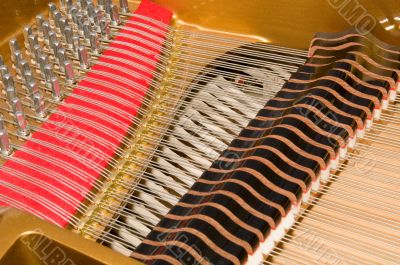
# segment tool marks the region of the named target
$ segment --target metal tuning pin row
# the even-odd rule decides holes
[[[11,154],[12,150],[9,137],[7,130],[6,123],[3,116],[1,114],[0,117],[0,148],[1,156],[7,156]]]
[[[35,104],[38,104],[39,98],[36,91],[31,89],[32,83],[38,80],[39,84],[44,83],[47,88],[51,89],[52,99],[58,103],[62,97],[59,81],[54,79],[53,66],[56,63],[60,72],[64,73],[68,73],[69,68],[71,68],[71,64],[67,57],[66,51],[58,40],[57,35],[51,28],[49,23],[43,19],[41,15],[36,16],[36,30],[33,30],[33,26],[24,26],[24,33],[26,53],[31,58],[30,63],[23,60],[22,64],[14,60],[12,65],[17,69],[17,73],[21,76],[22,80]],[[66,78],[73,84],[74,78],[73,73],[69,75],[65,74]],[[32,73],[39,73],[40,77],[33,78],[34,74]],[[43,115],[43,111],[38,111],[42,117]],[[13,45],[10,43],[11,50],[13,50]],[[34,107],[39,110],[39,106]],[[32,64],[32,70],[30,67]]]
[[[8,135],[17,136],[23,139],[29,137],[31,131],[46,118],[53,108],[62,102],[64,94],[69,94],[73,87],[90,68],[92,63],[96,61],[102,50],[112,38],[114,27],[121,24],[121,16],[128,15],[129,9],[127,0],[119,0],[119,7],[113,4],[112,0],[98,0],[96,4],[91,0],[60,0],[59,9],[55,3],[48,3],[49,11],[48,16],[40,14],[35,17],[35,24],[24,26],[23,30],[24,42],[19,44],[15,38],[9,41],[12,67],[8,67],[0,55],[0,83],[4,95],[0,97],[5,103],[0,114],[0,155],[7,156],[12,153],[12,146]]]
[[[36,71],[31,68],[30,63],[23,58],[18,42],[13,38],[10,42],[10,48],[12,56],[13,63],[13,67],[17,73],[17,78],[20,82],[25,91],[24,95],[31,100],[33,109],[34,109],[38,117],[43,118],[46,116],[45,106],[44,103],[44,99],[38,87],[37,80],[34,73]],[[14,81],[11,82],[12,78],[9,80],[3,77],[3,81],[7,96],[12,105],[13,100],[17,97]],[[31,45],[27,43],[28,39],[33,39],[37,36],[32,35],[31,29],[29,27],[25,27],[24,29],[26,50],[28,54]],[[31,44],[36,47],[40,42],[36,42]],[[24,132],[27,130],[23,128],[20,132]],[[37,53],[39,57],[40,52]],[[44,66],[44,70],[46,69]]]
[[[17,74],[16,81],[13,77],[12,73],[4,63],[2,60],[0,68],[3,90],[6,96],[5,100],[9,106],[10,110],[9,114],[14,118],[14,125],[16,125],[18,135],[25,137],[29,135],[30,131],[23,106],[22,101],[20,100],[17,88],[18,82],[21,86],[26,88],[26,90],[31,91],[31,94],[27,93],[22,94],[27,97],[31,96],[32,106],[36,111],[39,116],[44,117],[45,110],[43,100],[35,82],[29,63],[23,58],[18,42],[14,39],[9,42],[13,67]],[[5,124],[5,120],[2,115],[0,130],[1,152],[4,155],[9,153],[8,135]],[[39,105],[38,100],[42,101]]]

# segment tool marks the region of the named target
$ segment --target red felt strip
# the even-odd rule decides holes
[[[35,132],[30,140],[26,142],[0,170],[0,204],[7,205],[6,200],[12,206],[23,209],[62,226],[66,226],[88,194],[95,186],[96,181],[110,161],[130,128],[152,80],[162,45],[167,33],[163,27],[141,17],[132,17],[119,34],[104,52],[97,63],[72,93],[49,119],[41,126],[42,130]],[[143,0],[135,13],[169,25],[173,13],[148,0]],[[142,24],[150,25],[153,29],[145,27]],[[155,37],[150,39],[149,34]]]

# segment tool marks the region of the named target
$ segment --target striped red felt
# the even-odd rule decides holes
[[[49,119],[41,126],[42,130],[35,132],[30,140],[25,143],[0,170],[0,204],[7,200],[11,206],[26,210],[62,226],[66,226],[99,177],[111,159],[130,128],[150,84],[167,31],[154,23],[140,17],[132,17],[115,39],[104,52],[98,63],[91,68],[91,72],[79,83],[72,93]],[[143,0],[136,13],[169,25],[173,13],[147,0]],[[142,34],[143,32],[156,36],[154,39]],[[139,41],[134,37],[151,42],[146,44]],[[156,28],[156,32],[149,28],[143,26],[143,24]],[[146,51],[139,50],[137,46],[145,47]],[[139,56],[145,57],[146,61],[140,60]],[[121,62],[121,59],[129,61]]]

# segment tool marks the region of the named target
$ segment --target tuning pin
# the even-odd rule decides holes
[[[67,10],[70,10],[72,8],[73,4],[73,0],[66,0],[66,4]]]
[[[10,103],[12,112],[15,114],[16,111],[18,110],[22,110],[22,104],[18,97],[15,97],[11,99]]]
[[[10,155],[12,150],[9,139],[6,126],[5,125],[4,117],[1,114],[0,116],[0,145],[1,153],[3,156],[7,156]]]
[[[126,0],[121,0],[119,1],[120,5],[120,9],[122,13],[128,13],[130,12],[128,4],[128,1]]]
[[[66,17],[62,17],[65,19],[64,26],[64,31],[65,29],[65,28],[70,26],[68,19]]]
[[[53,13],[56,11],[57,11],[57,7],[55,3],[51,2],[49,4],[48,2],[49,11]]]
[[[67,0],[60,0],[60,5],[59,5],[61,10],[66,11],[67,10],[66,1]]]
[[[21,59],[22,59],[22,53],[20,52],[20,48],[18,43],[16,39],[12,39],[9,41],[9,45],[11,53],[11,58],[14,65],[17,68]]]
[[[28,123],[26,120],[24,112],[17,111],[14,115],[15,115],[15,119],[17,123],[18,129],[18,135],[26,137],[27,136],[30,134],[30,130],[28,124]]]
[[[68,22],[66,18],[65,17],[61,17],[59,20],[59,29],[61,34],[64,35],[65,35],[65,27],[69,26],[68,25]]]
[[[40,117],[40,118],[44,118],[46,116],[45,101],[40,92],[38,92],[33,95],[33,104],[35,111],[36,115]]]
[[[36,19],[36,27],[38,32],[42,32],[43,31],[42,26],[42,25],[44,21],[44,19],[42,15],[40,14],[38,15],[37,15],[35,19]]]
[[[100,22],[103,18],[103,14],[101,10],[100,9],[96,7],[95,10],[95,14],[93,18],[93,21],[96,26],[97,26],[98,30],[101,30],[99,29],[100,23]]]
[[[51,64],[46,64],[44,67],[44,72],[46,84],[50,84],[51,82],[52,77],[54,76],[53,73],[53,69]]]
[[[83,25],[83,35],[85,36],[82,36],[86,39],[87,43],[90,43],[90,38],[91,28],[89,22],[86,21]]]
[[[51,79],[50,86],[52,93],[52,98],[57,102],[59,102],[61,100],[62,96],[60,85],[57,77],[52,77]]]
[[[28,126],[23,109],[21,101],[20,102],[19,98],[15,97],[16,98],[12,99],[12,108],[15,118],[18,128],[18,134],[22,136],[26,136],[29,135],[29,130]]]
[[[11,53],[12,54],[17,51],[20,51],[20,48],[17,40],[14,38],[15,39],[11,39],[9,42],[9,45]]]
[[[27,25],[26,24],[23,28],[23,32],[25,43],[28,44],[29,42],[28,38],[33,35],[33,32],[31,26]]]
[[[88,54],[86,48],[82,46],[80,46],[78,50],[78,54],[80,65],[81,68],[86,69],[88,68],[89,59],[88,58]]]
[[[50,30],[49,33],[48,45],[51,47],[53,44],[53,43],[57,41],[57,35],[54,31]]]
[[[13,66],[17,69],[19,69],[19,66],[22,59],[22,56],[21,51],[17,50],[18,51],[13,52],[11,57],[13,64]]]
[[[64,63],[66,59],[66,53],[64,48],[60,48],[59,50],[58,48],[57,56],[59,63],[59,65],[61,72],[65,72],[64,65],[63,61]]]
[[[110,0],[105,0],[105,6],[104,10],[108,17],[112,16],[111,15],[112,9],[111,10],[112,1]]]
[[[30,81],[27,85],[27,89],[30,97],[33,99],[34,99],[33,96],[37,93],[39,93],[39,89],[37,85],[34,81]]]
[[[41,56],[40,54],[39,60],[40,70],[42,78],[45,78],[45,67],[48,63],[48,59],[47,55],[43,54]]]
[[[110,20],[111,18],[111,23],[113,26],[117,26],[121,23],[119,13],[118,8],[117,6],[112,4],[111,7],[111,13]]]
[[[84,18],[83,18],[82,14],[78,14],[77,13],[76,18],[77,23],[76,24],[79,32],[82,36],[83,32]]]
[[[53,56],[57,59],[55,60],[58,60],[58,57],[57,57],[59,49],[63,48],[62,47],[61,43],[58,41],[56,41],[52,43],[51,46],[53,52]]]
[[[62,11],[67,12],[72,6],[73,5],[72,0],[60,0],[60,6],[61,10],[64,10]]]
[[[25,84],[30,84],[28,83],[34,82],[34,78],[32,72],[30,71],[26,72],[23,75]]]
[[[54,18],[54,13],[57,12],[57,6],[53,3],[52,2],[48,4],[49,10],[49,16],[50,18]]]
[[[78,35],[74,35],[73,38],[73,42],[75,54],[77,52],[80,46],[80,37]]]
[[[14,52],[11,57],[13,64],[13,66],[17,69],[19,69],[20,62],[21,62],[23,58],[22,55],[21,51],[18,50]]]
[[[91,51],[92,52],[96,54],[99,54],[99,45],[98,38],[96,33],[92,32],[91,34],[90,32],[90,38],[89,36]]]
[[[4,60],[2,55],[0,55],[0,66],[4,65]]]
[[[94,7],[93,3],[89,3],[87,6],[86,11],[86,13],[89,18],[90,22],[94,23],[92,22],[94,22],[95,10],[95,5]]]
[[[62,15],[59,11],[55,11],[53,15],[54,19],[54,26],[59,29],[60,27],[60,20],[62,17]]]
[[[33,35],[28,36],[28,39],[26,43],[25,41],[26,53],[30,56],[31,56],[34,50],[34,46],[39,44],[39,41],[37,35],[31,34]]]
[[[70,26],[66,26],[68,27],[65,27],[64,34],[66,43],[68,47],[68,49],[73,49],[73,32],[71,27]]]
[[[21,72],[23,73],[27,71],[31,71],[29,63],[25,60],[21,60],[20,64]]]
[[[66,76],[67,83],[71,85],[75,83],[75,76],[72,63],[68,60],[67,59],[64,63],[65,71],[65,78]]]
[[[35,45],[33,48],[33,53],[32,51],[31,55],[35,61],[38,68],[39,66],[40,68],[40,64],[39,59],[42,54],[41,48],[40,45]]]
[[[100,26],[101,34],[104,39],[108,40],[110,35],[110,28],[108,22],[103,18],[100,22]]]
[[[26,47],[27,51],[31,56],[33,52],[34,54],[35,46],[39,45],[38,37],[36,35],[32,35],[28,37],[28,43],[29,45],[30,46]]]
[[[3,81],[4,78],[4,75],[9,74],[8,67],[5,65],[1,65],[0,68],[0,77]]]
[[[17,98],[17,93],[15,87],[13,86],[7,86],[5,90],[8,101],[11,105],[12,99],[14,99],[16,96]]]
[[[44,21],[42,24],[42,27],[43,37],[46,44],[49,45],[49,41],[51,29],[50,25],[48,21]]]
[[[3,77],[3,83],[4,87],[15,87],[15,85],[13,77],[8,73],[6,74],[4,74]]]
[[[72,6],[70,10],[69,9],[67,16],[68,14],[69,19],[71,19],[74,24],[77,24],[76,17],[79,13],[79,11],[77,7],[78,6],[73,5],[75,6]]]
[[[18,71],[19,69],[19,64],[20,66],[21,62],[23,59],[22,60],[22,55],[21,51],[16,51],[12,54],[11,59],[13,63],[13,67]]]
[[[24,60],[21,60],[20,65],[20,70],[21,76],[25,76],[23,75],[27,72],[31,72],[30,66],[28,62]]]

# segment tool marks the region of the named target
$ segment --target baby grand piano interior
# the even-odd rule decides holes
[[[68,1],[52,4],[45,0],[4,0],[0,2],[1,62],[0,129],[1,160],[0,177],[0,264],[252,264],[400,264],[400,137],[397,132],[400,125],[399,100],[396,91],[400,69],[400,3],[396,0],[323,0],[319,1],[217,0]],[[296,89],[302,91],[302,96],[290,97]],[[317,87],[330,87],[330,92]],[[273,134],[267,127],[275,126]],[[248,144],[251,137],[256,143]]]

